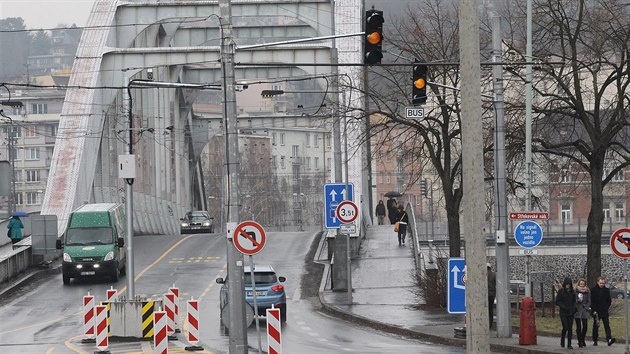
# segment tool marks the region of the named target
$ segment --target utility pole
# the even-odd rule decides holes
[[[527,0],[527,21],[526,58],[526,140],[525,144],[526,180],[526,189],[525,206],[527,212],[531,211],[531,195],[532,173],[532,87],[532,82],[533,78],[532,71],[532,0]],[[532,294],[531,288],[530,271],[529,267],[532,256],[528,254],[526,258],[525,295],[530,297]]]
[[[478,0],[459,0],[459,32],[461,91],[462,138],[463,152],[463,183],[464,193],[463,202],[464,218],[466,267],[466,303],[468,324],[466,338],[468,353],[490,353],[489,336],[486,254],[484,223],[485,215],[483,142],[480,77],[479,23],[477,8]]]
[[[510,270],[509,257],[509,244],[506,240],[508,218],[507,213],[507,207],[505,165],[505,136],[503,82],[503,71],[501,65],[493,65],[492,69],[493,79],[494,103],[496,126],[494,141],[495,147],[494,155],[495,159],[494,177],[494,203],[495,207],[496,241],[495,251],[497,270],[496,282],[497,318],[497,335],[501,338],[510,338],[512,334],[511,315],[509,287]],[[489,9],[492,28],[493,44],[492,62],[499,63],[502,59],[502,53],[501,20],[495,3],[489,4]]]
[[[125,244],[127,252],[127,263],[126,261],[128,284],[128,299],[133,300],[135,296],[135,281],[134,260],[133,237],[133,188],[134,178],[125,178],[126,201],[127,231],[127,239]],[[128,152],[129,157],[133,157],[133,126],[132,101],[129,77],[125,74],[124,80],[127,90],[127,99],[123,101],[128,113],[129,127],[129,139],[127,152]],[[132,164],[135,164],[135,160],[133,160]]]
[[[234,354],[248,354],[247,332],[245,315],[244,280],[243,266],[244,256],[234,247],[232,234],[239,221],[239,201],[238,186],[240,170],[236,108],[236,101],[234,67],[235,48],[232,31],[231,12],[231,0],[219,0],[221,35],[221,63],[223,75],[223,98],[224,116],[226,131],[225,171],[228,194],[225,207],[227,215],[227,248],[228,282],[229,291],[228,298],[229,320],[229,353]]]

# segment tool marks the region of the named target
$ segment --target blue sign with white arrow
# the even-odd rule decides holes
[[[338,206],[342,201],[347,200],[353,201],[354,197],[353,190],[353,184],[348,184],[349,192],[346,192],[346,183],[330,183],[324,185],[324,201],[325,227],[331,229],[335,229],[344,224],[337,218],[336,211]]]
[[[466,289],[465,285],[466,281],[466,264],[464,258],[449,258],[448,265],[447,309],[449,314],[466,314]]]
[[[515,240],[517,244],[524,248],[534,248],[540,244],[542,240],[543,236],[543,231],[540,225],[535,221],[529,220],[521,222],[517,225],[514,231]]]

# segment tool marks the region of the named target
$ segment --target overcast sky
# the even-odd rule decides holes
[[[73,23],[80,27],[85,25],[92,6],[95,0],[0,0],[0,19],[11,17],[23,17],[27,28],[31,29],[44,28],[54,28],[61,24],[71,26]],[[365,6],[367,10],[373,5],[380,10],[384,10],[386,19],[403,9],[410,3],[419,3],[421,0],[365,0]]]
[[[22,17],[27,28],[55,28],[58,24],[84,26],[86,22],[94,0],[0,0],[0,18],[15,17]]]

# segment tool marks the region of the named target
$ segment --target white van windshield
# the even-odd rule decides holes
[[[71,228],[67,230],[66,235],[66,245],[92,245],[109,244],[113,243],[113,237],[112,228],[108,227],[86,227],[84,228]]]

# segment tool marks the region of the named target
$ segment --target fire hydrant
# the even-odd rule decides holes
[[[519,345],[533,345],[537,344],[536,332],[535,315],[535,302],[533,297],[523,297],[521,301],[520,314]]]

